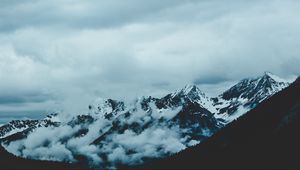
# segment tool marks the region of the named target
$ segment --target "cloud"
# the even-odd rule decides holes
[[[25,149],[23,152],[24,156],[25,154],[27,158],[31,158],[41,160],[61,161],[69,162],[73,162],[74,160],[72,153],[72,152],[67,149],[64,144],[59,143],[55,143],[49,147],[39,147],[34,149],[34,151]]]
[[[125,111],[120,113],[114,121],[109,121],[99,114],[90,113],[89,116],[92,116],[95,121],[87,123],[74,124],[72,120],[76,119],[76,116],[69,118],[59,116],[60,126],[56,127],[51,126],[45,127],[42,126],[35,129],[24,139],[11,142],[5,146],[8,151],[22,157],[43,160],[50,160],[70,162],[77,162],[76,158],[85,156],[91,165],[97,166],[105,169],[112,168],[119,164],[138,164],[143,162],[149,158],[155,158],[162,157],[176,153],[184,149],[188,146],[196,143],[198,141],[189,141],[191,138],[183,133],[190,130],[181,128],[173,122],[168,122],[173,116],[179,112],[177,109],[168,111],[159,116],[157,107],[153,106],[151,108],[152,112],[146,111],[139,109],[134,105],[130,105]],[[81,129],[89,129],[86,134],[77,136]],[[140,129],[136,132],[136,128],[128,129],[122,132],[123,127],[132,127],[134,126]],[[91,144],[102,135],[103,139],[97,144]],[[130,113],[130,118],[124,118],[123,116],[128,110]],[[112,125],[119,121],[121,128],[117,128]],[[103,111],[103,114],[107,112]],[[145,117],[142,115],[148,115]],[[146,117],[149,119],[145,120]]]
[[[42,127],[37,129],[32,133],[29,134],[27,138],[22,140],[12,142],[7,146],[7,150],[19,156],[23,156],[23,157],[35,159],[44,160],[62,161],[71,162],[75,161],[72,153],[66,146],[63,142],[75,133],[79,128],[73,128],[69,126],[62,126],[60,127]]]
[[[50,27],[72,29],[92,28],[92,29],[123,26],[122,25],[139,20],[149,15],[171,7],[179,5],[188,1],[170,0],[166,0],[162,2],[157,0],[147,1],[149,2],[143,2],[136,0],[126,0],[121,3],[117,0],[105,1],[101,0],[96,2],[91,2],[78,0],[72,1],[68,0],[63,2],[57,0],[51,1],[42,1],[30,0],[25,2],[7,1],[1,1],[1,7],[0,14],[6,16],[8,23],[0,23],[0,30],[7,31],[13,31],[19,29],[30,27]]]
[[[0,104],[15,104],[22,103],[35,102],[39,102],[37,103],[43,102],[47,100],[51,99],[51,96],[49,96],[41,94],[27,94],[23,96],[0,96]]]
[[[163,2],[157,0],[146,2],[134,0],[127,0],[121,3],[115,0],[111,1],[66,1],[62,2],[54,1],[0,1],[1,8],[0,13],[0,77],[2,81],[0,87],[3,104],[19,103],[25,110],[36,110],[39,102],[50,110],[62,109],[68,112],[82,112],[93,99],[99,96],[106,98],[131,99],[141,95],[162,95],[190,83],[203,84],[221,84],[225,81],[235,81],[245,77],[256,76],[267,70],[284,77],[294,74],[300,74],[297,64],[299,60],[299,32],[300,22],[295,16],[299,15],[300,2],[293,0],[255,1],[217,1],[167,0]],[[24,106],[27,102],[35,103]]]
[[[127,130],[122,134],[116,134],[112,139],[117,147],[117,148],[112,147],[110,151],[108,152],[109,154],[108,158],[110,158],[109,162],[128,164],[133,164],[142,163],[145,158],[151,158],[160,157],[164,155],[172,154],[181,151],[187,147],[180,141],[181,136],[178,133],[166,128],[149,128],[145,130],[140,134],[137,134],[131,130]],[[129,151],[134,152],[131,154],[125,153],[125,148],[127,152]]]

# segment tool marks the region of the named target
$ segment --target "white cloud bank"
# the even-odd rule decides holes
[[[152,111],[145,111],[141,109],[141,103],[136,106],[130,107],[124,111],[118,114],[114,122],[108,120],[101,116],[102,112],[96,114],[90,113],[94,120],[93,122],[85,123],[82,121],[78,124],[74,124],[69,118],[63,119],[59,114],[61,125],[57,127],[39,127],[32,132],[25,138],[20,140],[12,141],[8,144],[4,145],[7,150],[13,154],[27,158],[42,160],[49,160],[69,162],[74,162],[78,161],[78,156],[84,156],[90,164],[96,167],[109,168],[114,168],[119,164],[129,165],[142,163],[147,159],[164,157],[178,152],[188,147],[196,144],[201,141],[191,140],[191,137],[183,132],[191,131],[191,127],[185,129],[179,127],[179,124],[172,122],[167,122],[180,112],[181,106],[176,109],[163,110],[163,114],[160,114],[160,110],[154,106],[150,106]],[[83,129],[88,129],[87,134],[78,134]],[[120,120],[120,127],[115,127],[112,125]],[[103,139],[95,144],[93,142],[103,135]],[[130,111],[130,117],[123,118],[127,111]],[[124,132],[121,131],[125,126]]]

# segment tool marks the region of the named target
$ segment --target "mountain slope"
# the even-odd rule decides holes
[[[23,132],[30,131],[37,128],[41,127],[58,126],[59,126],[59,122],[54,118],[58,115],[56,114],[49,114],[51,115],[47,115],[46,118],[45,118],[41,120],[14,120],[0,127],[0,139],[3,138],[5,138],[15,134],[19,134]]]
[[[248,111],[256,107],[258,104],[287,87],[288,87],[290,83],[269,72],[265,72],[265,75],[255,78],[251,78],[245,79],[241,81],[223,93],[218,97],[214,99],[215,103],[214,105],[218,111],[216,117],[224,119],[226,123],[229,123],[242,115]]]
[[[134,169],[214,169],[216,168],[221,169],[264,168],[279,169],[284,168],[295,169],[300,168],[299,158],[300,148],[299,144],[300,140],[300,78],[298,78],[291,86],[258,105],[255,109],[230,124],[218,132],[213,136],[199,145],[187,149],[174,156],[161,160],[154,161],[142,166],[131,168]]]
[[[9,123],[4,125],[0,127],[0,137],[3,138],[4,138],[11,135],[22,131],[35,126],[38,124],[39,120],[14,120],[10,122]]]
[[[0,147],[0,158],[1,162],[0,169],[7,170],[11,169],[18,170],[42,170],[40,169],[47,170],[86,170],[91,169],[88,167],[83,165],[75,164],[66,164],[57,162],[45,161],[30,160],[17,157],[9,153],[1,146]]]

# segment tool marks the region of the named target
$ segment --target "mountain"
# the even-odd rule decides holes
[[[194,102],[199,104],[204,108],[208,109],[210,111],[208,106],[211,106],[213,103],[213,101],[208,97],[195,85],[188,85],[181,89],[180,89],[175,92],[165,96],[156,103],[158,106],[161,105],[161,107],[174,107],[183,105],[189,102]]]
[[[10,122],[7,124],[1,126],[0,129],[0,138],[4,138],[11,135],[21,132],[25,130],[38,128],[39,127],[58,126],[59,126],[59,122],[56,120],[54,120],[57,114],[51,114],[46,116],[46,118],[42,120],[14,120]]]
[[[57,162],[49,161],[44,161],[30,160],[17,157],[7,152],[1,145],[0,147],[0,156],[1,164],[0,169],[6,170],[10,169],[21,170],[29,170],[27,169],[34,170],[42,170],[40,169],[47,170],[86,170],[91,169],[87,166],[76,164],[69,164]]]
[[[151,97],[143,97],[136,101],[133,107],[125,112],[125,114],[121,114],[112,121],[112,128],[93,142],[93,144],[98,144],[106,140],[102,140],[106,136],[116,133],[122,134],[128,129],[132,130],[136,133],[141,133],[147,129],[155,129],[168,127],[168,128],[186,138],[186,144],[194,140],[201,140],[208,137],[223,126],[214,118],[212,113],[207,110],[201,103],[204,101],[209,101],[209,98],[202,93],[198,87],[189,85],[184,88],[166,96],[160,99]],[[139,112],[144,112],[138,116]]]
[[[46,118],[45,118],[41,120],[14,120],[10,122],[7,124],[1,126],[0,129],[0,141],[3,143],[9,144],[12,141],[20,140],[26,138],[28,134],[29,134],[35,130],[35,129],[43,127],[58,127],[60,124],[61,123],[57,120],[56,119],[57,114],[49,114],[51,115],[47,115]]]
[[[210,138],[198,145],[187,149],[171,157],[164,159],[150,162],[144,165],[136,167],[132,167],[131,169],[245,169],[300,169],[299,157],[297,156],[300,152],[300,145],[299,147],[300,138],[299,134],[300,128],[300,76],[292,85],[259,104],[256,108],[246,114],[228,125]],[[120,167],[123,168],[130,169],[129,167]]]
[[[111,168],[123,164],[140,164],[156,158],[161,158],[169,156],[200,143],[210,137],[221,129],[227,124],[248,111],[256,107],[256,105],[288,86],[289,84],[271,73],[266,73],[258,78],[245,79],[240,82],[217,97],[213,98],[207,96],[196,85],[188,85],[180,89],[161,98],[150,97],[142,97],[131,103],[109,99],[98,98],[93,104],[89,105],[87,113],[79,115],[51,114],[42,120],[13,121],[4,126],[0,127],[0,133],[2,137],[1,142],[8,151],[24,158],[50,160],[68,162],[79,162],[103,168]]]
[[[36,122],[25,130],[21,129],[16,133],[5,136],[1,140],[3,145],[8,151],[25,158],[36,159],[43,159],[56,161],[73,162],[79,161],[85,164],[92,164],[99,167],[106,168],[112,168],[117,165],[127,162],[134,163],[141,163],[149,159],[169,156],[179,151],[196,144],[209,137],[217,131],[223,126],[204,105],[209,103],[212,105],[213,101],[209,98],[197,87],[193,85],[189,85],[173,93],[169,94],[162,98],[142,97],[130,104],[125,105],[125,102],[109,99],[98,99],[88,107],[89,109],[88,113],[67,118],[60,114],[52,115],[43,120]]]
[[[10,122],[9,123],[4,125],[0,127],[0,137],[3,138],[4,138],[11,135],[29,128],[36,126],[39,122],[39,120],[14,120]]]
[[[224,119],[226,123],[228,123],[239,117],[248,111],[256,107],[260,103],[280,91],[289,86],[290,83],[269,72],[265,72],[265,73],[262,77],[244,79],[220,95],[216,98],[212,98],[215,102],[214,106],[216,107],[217,111],[216,117]]]

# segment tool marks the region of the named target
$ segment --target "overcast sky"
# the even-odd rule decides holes
[[[203,84],[220,84],[251,76],[258,76],[267,70],[283,77],[300,74],[300,0],[154,0],[63,0],[29,0],[25,1],[13,0],[0,0],[0,116],[4,122],[12,117],[36,117],[42,113],[50,112],[56,109],[72,112],[78,112],[96,97],[125,98],[132,98],[142,95],[160,95],[192,83]]]

